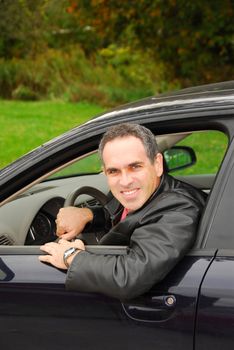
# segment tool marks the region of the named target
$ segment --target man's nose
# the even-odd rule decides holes
[[[131,185],[132,179],[132,178],[130,174],[128,173],[130,172],[122,172],[121,174],[120,181],[120,185],[125,187],[129,186],[130,183]]]

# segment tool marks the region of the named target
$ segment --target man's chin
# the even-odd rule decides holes
[[[132,212],[137,210],[140,209],[143,204],[136,203],[132,203],[128,201],[122,201],[121,204],[122,204],[124,208],[128,209],[129,212]]]

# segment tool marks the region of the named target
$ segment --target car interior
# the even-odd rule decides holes
[[[55,219],[60,208],[64,206],[66,199],[69,198],[68,202],[71,203],[71,196],[75,206],[90,206],[97,205],[100,200],[98,196],[90,196],[89,188],[95,188],[107,195],[108,191],[108,187],[97,152],[97,151],[84,155],[78,159],[55,170],[51,173],[46,175],[36,183],[23,190],[8,202],[0,207],[0,246],[27,246],[38,245],[56,239],[56,228]],[[211,191],[215,178],[227,148],[228,140],[226,135],[218,131],[199,131],[192,132],[187,132],[165,135],[160,135],[156,137],[160,152],[164,154],[165,171],[180,179],[193,185],[208,193]],[[98,244],[98,237],[97,233],[91,233],[86,236],[89,245]],[[214,137],[214,132],[218,137],[218,150],[213,148],[212,142],[208,141]],[[207,153],[207,158],[201,157],[203,153]],[[215,157],[211,157],[211,152],[215,152]],[[206,168],[209,163],[210,167]]]

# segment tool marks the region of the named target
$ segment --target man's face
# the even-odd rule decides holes
[[[133,136],[126,136],[128,137],[117,138],[107,143],[104,148],[103,153],[104,169],[111,192],[119,201],[122,205],[130,211],[134,211],[142,207],[159,185],[161,176],[163,171],[163,162],[161,154],[157,154],[153,163],[148,158],[144,147],[140,139]]]

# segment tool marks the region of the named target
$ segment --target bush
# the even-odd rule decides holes
[[[39,99],[39,97],[35,91],[33,91],[28,87],[23,85],[19,85],[15,90],[13,90],[12,94],[12,98],[16,100],[31,101],[35,101]]]
[[[69,87],[65,95],[66,97],[65,99],[69,102],[74,102],[74,103],[83,101],[97,104],[106,105],[108,104],[108,100],[107,95],[103,92],[100,91],[97,86],[93,85],[85,84],[80,83],[82,84],[71,85],[73,86]]]
[[[0,59],[0,96],[3,98],[10,98],[13,90],[15,90],[18,71],[20,70],[18,64],[13,60],[6,61],[2,59]]]
[[[163,74],[163,66],[158,64],[150,59],[146,54],[139,51],[132,51],[129,47],[120,48],[113,45],[96,53],[94,56],[87,58],[78,45],[67,46],[65,51],[53,49],[48,49],[42,54],[38,54],[35,58],[3,60],[0,70],[0,97],[25,100],[52,99],[63,99],[74,102],[80,101],[84,101],[101,104],[107,106],[112,106],[145,97],[156,93],[165,91],[169,85],[161,83]]]

